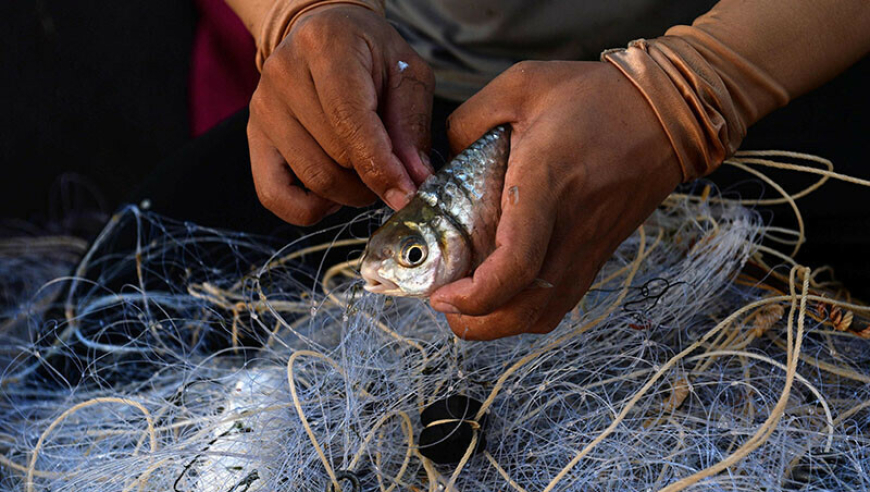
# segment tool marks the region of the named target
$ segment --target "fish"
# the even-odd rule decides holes
[[[510,150],[510,126],[502,125],[492,129],[460,153],[440,170],[425,180],[407,205],[393,214],[368,240],[360,266],[360,274],[365,281],[364,290],[384,295],[426,298],[440,287],[469,275],[494,250],[496,230],[501,212],[501,201]]]

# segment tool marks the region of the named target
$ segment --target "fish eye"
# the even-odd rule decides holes
[[[426,259],[428,251],[426,246],[420,237],[413,237],[405,241],[402,246],[399,259],[398,260],[401,265],[407,267],[416,267],[423,263]]]

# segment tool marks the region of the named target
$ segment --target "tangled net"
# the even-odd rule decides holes
[[[4,299],[0,344],[5,361],[0,377],[0,489],[29,491],[155,491],[216,492],[370,490],[554,491],[747,490],[870,490],[870,346],[866,307],[852,301],[819,271],[800,267],[766,242],[801,245],[803,232],[768,227],[740,201],[711,195],[709,186],[699,195],[673,195],[612,255],[587,295],[553,332],[475,344],[454,338],[442,317],[419,300],[386,298],[363,293],[355,269],[365,238],[334,239],[338,231],[325,231],[279,248],[266,239],[179,223],[130,206],[113,217],[68,278],[59,275],[82,247],[74,241],[53,241],[51,254],[7,241],[0,249]],[[471,438],[455,465],[436,465],[422,455],[418,440],[422,409],[451,395],[465,395],[482,403]],[[733,164],[776,165],[760,154],[749,154]],[[806,168],[822,176],[813,188],[834,175],[830,169]],[[36,288],[33,278],[61,277]],[[806,190],[771,201],[792,202]]]

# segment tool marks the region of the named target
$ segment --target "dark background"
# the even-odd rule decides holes
[[[0,2],[0,87],[2,91],[2,126],[0,130],[0,163],[5,171],[0,182],[0,218],[22,217],[38,221],[59,213],[59,204],[49,207],[51,186],[62,172],[75,171],[91,180],[110,205],[121,203],[133,184],[143,179],[162,160],[189,141],[188,106],[188,70],[196,16],[193,3],[181,0],[131,0],[90,2],[78,1],[29,0]]]
[[[250,181],[243,132],[246,116],[240,113],[201,141],[191,144],[188,116],[188,76],[190,53],[197,15],[192,3],[180,0],[125,0],[118,2],[77,2],[50,0],[0,2],[0,84],[2,92],[0,135],[0,217],[5,223],[50,224],[92,204],[109,211],[128,201],[153,196],[157,211],[173,211],[175,217],[229,228],[271,232],[280,225],[257,204]],[[870,179],[870,136],[869,59],[865,59],[834,81],[773,114],[751,129],[743,149],[780,149],[814,153],[833,160],[838,171]],[[870,191],[848,184],[830,183],[817,193],[798,202],[807,220],[808,243],[799,259],[814,266],[833,264],[839,277],[857,291],[870,292],[870,262],[866,261],[870,239]],[[721,170],[712,179],[733,192],[756,197],[762,186],[750,183],[736,189],[730,185],[746,177]],[[763,212],[767,220],[789,228],[796,223],[786,207]],[[812,180],[778,173],[776,177],[792,191]],[[230,167],[215,167],[216,160],[232,161]],[[81,183],[92,183],[92,193],[69,192],[89,188]],[[81,178],[58,178],[71,171]],[[94,231],[93,220],[80,229]]]

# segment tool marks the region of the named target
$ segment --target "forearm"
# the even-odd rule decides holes
[[[747,60],[782,87],[791,100],[828,81],[870,52],[870,4],[865,0],[779,0],[773,1],[721,0],[711,11],[695,20],[691,26],[675,26],[666,32],[666,36],[678,36],[701,50],[710,43],[703,38],[708,36],[714,38]],[[748,124],[753,123],[764,114],[760,114]]]
[[[615,65],[641,92],[656,114],[670,141],[681,166],[685,181],[709,174],[726,158],[737,150],[749,126],[795,97],[832,78],[870,50],[870,9],[864,0],[832,0],[814,3],[808,0],[747,1],[743,0],[724,0],[689,26],[675,26],[659,39],[633,41],[627,49],[609,50],[602,54],[602,59]]]

